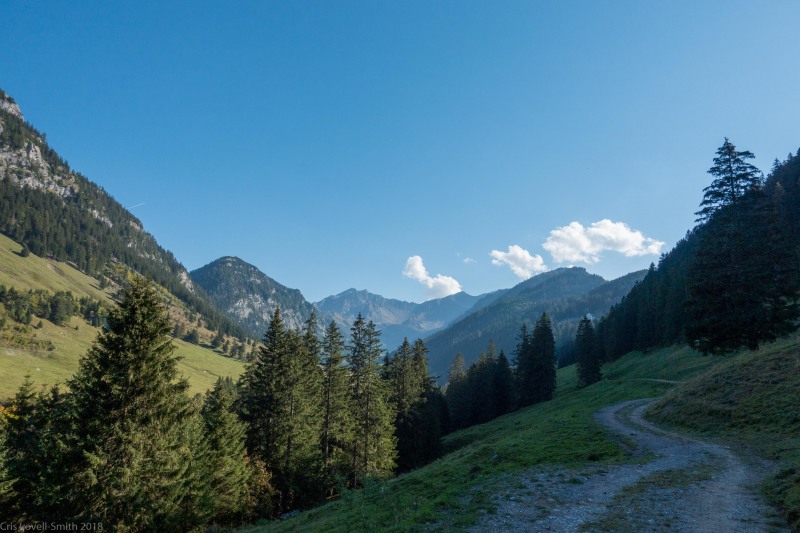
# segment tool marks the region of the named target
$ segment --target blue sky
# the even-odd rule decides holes
[[[609,279],[645,267],[674,245],[692,225],[715,150],[727,135],[738,148],[753,151],[762,170],[800,146],[799,2],[644,2],[640,1],[582,2],[370,2],[38,2],[7,0],[0,7],[0,87],[16,98],[27,118],[73,167],[98,183],[143,221],[145,227],[190,270],[224,255],[237,255],[314,301],[352,287],[416,302],[460,288],[472,294],[508,287],[540,269],[578,264]]]

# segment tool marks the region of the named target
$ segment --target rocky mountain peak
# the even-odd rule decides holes
[[[0,109],[6,112],[15,116],[24,121],[24,117],[18,104],[6,93],[0,90]]]

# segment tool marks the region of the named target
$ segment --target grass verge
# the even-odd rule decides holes
[[[784,511],[793,527],[800,529],[800,344],[796,338],[778,341],[754,352],[748,351],[731,357],[714,360],[717,364],[701,375],[669,392],[650,409],[649,416],[659,422],[689,429],[697,433],[723,437],[745,445],[763,457],[777,461],[781,466],[779,473],[768,481],[766,491],[773,503]]]

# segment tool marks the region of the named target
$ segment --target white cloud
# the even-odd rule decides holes
[[[492,258],[492,264],[500,266],[504,265],[508,265],[516,276],[522,279],[527,279],[531,277],[536,273],[545,272],[547,268],[541,256],[537,254],[533,256],[528,251],[517,245],[509,245],[508,252],[504,252],[497,250],[492,250],[490,254]]]
[[[556,262],[574,262],[595,263],[600,260],[600,254],[605,251],[616,251],[628,257],[659,254],[665,243],[645,236],[639,231],[633,230],[621,222],[613,222],[607,219],[592,223],[588,229],[575,220],[566,226],[552,230],[546,242],[541,246],[550,253]]]
[[[431,298],[440,298],[461,292],[461,285],[457,280],[449,276],[438,274],[433,278],[426,269],[420,256],[411,256],[408,259],[402,273],[406,277],[416,280],[427,287]]]
[[[463,263],[468,264],[472,264],[476,262],[476,260],[472,258],[468,257],[467,257],[463,259]]]

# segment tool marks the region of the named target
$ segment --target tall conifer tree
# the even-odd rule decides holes
[[[555,348],[555,342],[551,322],[547,314],[543,313],[536,323],[530,341],[530,348],[533,354],[534,361],[533,368],[533,378],[535,394],[534,403],[551,400],[556,389],[556,372],[557,364]]]
[[[105,527],[119,531],[146,529],[188,529],[198,524],[197,509],[196,473],[192,468],[199,443],[190,441],[191,429],[197,415],[186,393],[188,385],[185,379],[179,379],[170,334],[172,330],[162,298],[151,282],[136,276],[123,294],[121,304],[110,313],[107,329],[101,333],[89,352],[81,359],[79,370],[69,382],[76,426],[73,448],[73,508],[80,520],[104,523]]]
[[[344,356],[345,344],[340,331],[335,322],[331,321],[327,328],[321,344],[322,364],[322,419],[320,439],[323,467],[324,481],[328,490],[332,490],[337,478],[345,477],[350,471],[353,443],[353,408],[349,385],[349,370],[344,364]]]
[[[577,329],[575,342],[576,350],[578,377],[582,385],[587,386],[601,380],[601,372],[599,354],[592,323],[588,316],[584,316],[581,320]]]
[[[381,378],[381,369],[379,361],[381,357],[380,335],[372,321],[366,322],[360,313],[351,328],[351,343],[349,347],[349,361],[354,410],[354,444],[352,452],[352,468],[354,484],[359,485],[366,475],[388,476],[393,469],[396,455],[396,440],[394,436],[393,420],[395,415],[390,402],[390,391],[385,380]]]
[[[257,357],[249,365],[243,378],[241,400],[242,415],[249,426],[247,442],[250,453],[262,460],[274,475],[274,485],[281,495],[281,508],[285,510],[309,504],[318,498],[320,453],[318,444],[320,419],[319,398],[314,396],[319,380],[317,370],[310,370],[310,360],[302,337],[296,332],[286,329],[278,306],[274,311]]]
[[[246,426],[238,417],[234,411],[234,391],[220,378],[216,383],[214,388],[207,393],[202,410],[203,428],[208,441],[207,470],[208,479],[205,504],[211,521],[223,524],[232,524],[247,512],[246,506],[251,472],[248,466],[245,448]]]

